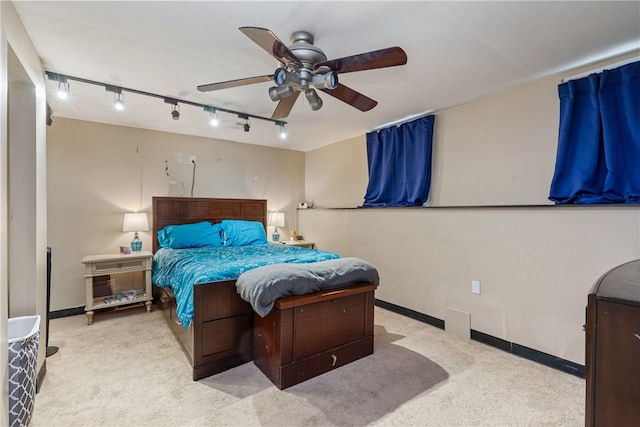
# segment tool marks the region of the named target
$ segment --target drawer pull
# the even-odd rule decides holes
[[[331,355],[332,361],[332,366],[335,366],[337,362],[337,356],[334,354]]]
[[[634,334],[635,337],[639,339],[640,339],[640,335],[638,334]]]

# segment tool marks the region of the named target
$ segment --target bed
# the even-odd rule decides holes
[[[241,269],[221,278],[190,286],[191,292],[188,296],[178,289],[178,296],[171,287],[154,285],[154,297],[191,364],[193,380],[197,380],[253,360],[258,367],[280,388],[285,388],[369,354],[373,353],[373,318],[374,292],[377,285],[377,271],[371,284],[360,281],[338,282],[330,288],[277,299],[270,304],[269,311],[257,315],[251,304],[240,296],[236,287],[237,279],[266,268],[270,264],[310,262],[309,266],[320,267],[322,261],[344,262],[327,252],[270,243],[256,247],[258,251],[277,250],[279,256],[285,256],[285,261],[269,261],[263,264],[245,263],[252,267],[245,274]],[[216,224],[234,220],[259,222],[266,230],[266,200],[168,197],[153,197],[153,230],[154,272],[161,260],[163,251],[158,241],[158,231],[172,225],[196,224],[205,221]],[[290,257],[316,256],[320,258],[295,260]],[[191,301],[191,311],[184,309],[184,300]],[[182,264],[190,265],[188,260]]]

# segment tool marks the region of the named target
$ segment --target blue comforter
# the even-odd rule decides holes
[[[176,297],[178,318],[184,327],[188,329],[193,317],[193,288],[195,284],[226,280],[235,280],[244,272],[260,267],[280,263],[306,263],[341,258],[335,253],[279,244],[269,243],[251,246],[211,247],[186,249],[172,249],[160,248],[153,257],[152,281],[155,285],[164,287],[169,286],[173,289]]]

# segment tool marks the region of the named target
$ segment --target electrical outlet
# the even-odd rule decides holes
[[[194,163],[195,165],[196,161],[196,156],[194,155],[190,155],[189,158],[189,163]]]
[[[481,292],[480,281],[474,280],[472,280],[471,285],[471,292],[474,294],[480,294]]]

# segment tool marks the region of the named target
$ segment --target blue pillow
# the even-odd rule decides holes
[[[222,230],[225,237],[224,244],[226,246],[247,246],[267,243],[267,239],[263,224],[260,222],[255,221],[233,220],[223,220],[221,223]]]
[[[209,222],[200,222],[200,223],[180,225],[170,225],[157,232],[158,241],[159,245],[164,248],[181,249],[186,248],[213,247],[222,246],[221,233],[221,228],[219,223],[213,225]]]

